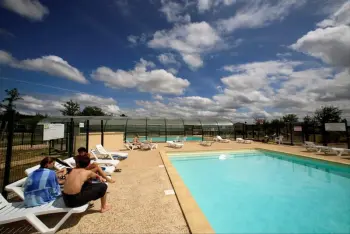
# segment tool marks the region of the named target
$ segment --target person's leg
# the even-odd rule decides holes
[[[102,169],[98,164],[92,163],[94,164],[89,165],[89,167],[85,169],[89,170],[93,171],[93,172],[98,174],[102,177],[108,182],[110,183],[114,183],[115,181],[109,177],[107,177],[107,176]]]
[[[101,213],[105,212],[110,209],[110,207],[107,203],[107,195],[106,193],[107,189],[107,185],[104,183],[95,183],[91,184],[87,184],[83,186],[81,192],[77,198],[76,204],[77,203],[79,203],[79,205],[87,204],[88,202],[93,201],[99,199],[101,199]]]

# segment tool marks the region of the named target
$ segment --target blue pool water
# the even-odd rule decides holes
[[[176,136],[168,136],[167,138],[165,137],[148,137],[148,140],[152,139],[153,142],[159,142],[172,141],[176,139]],[[186,141],[202,141],[202,137],[200,136],[187,136],[186,139]],[[146,137],[139,137],[140,141],[142,141],[146,140]],[[127,138],[128,141],[133,141],[133,138]],[[180,141],[183,137],[184,136],[180,136]]]
[[[203,154],[199,153],[200,157],[189,154],[175,155],[169,155],[170,160],[176,169],[216,233],[350,233],[350,167],[296,157],[274,152],[253,150],[238,152],[224,153],[227,159],[222,160],[218,159],[222,153]]]

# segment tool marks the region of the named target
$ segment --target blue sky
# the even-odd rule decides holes
[[[17,87],[25,98],[17,105],[20,111],[28,114],[40,112],[58,116],[62,102],[71,99],[78,101],[82,107],[89,105],[98,105],[105,111],[116,115],[126,113],[131,116],[165,116],[169,117],[220,116],[242,120],[257,118],[275,118],[287,113],[296,113],[301,117],[313,111],[322,105],[336,105],[344,110],[344,115],[350,115],[349,99],[350,81],[350,2],[343,0],[181,0],[120,0],[78,1],[0,0],[0,85],[2,89]],[[5,94],[1,90],[0,99]]]

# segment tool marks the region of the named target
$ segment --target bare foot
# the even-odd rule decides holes
[[[107,177],[107,182],[111,183],[115,183],[116,182],[112,179]]]
[[[103,213],[111,209],[112,208],[108,205],[104,205],[106,206],[103,208],[102,207],[100,212]]]

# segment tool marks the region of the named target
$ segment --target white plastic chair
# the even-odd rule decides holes
[[[24,220],[28,221],[35,229],[41,233],[56,233],[59,229],[72,214],[85,212],[88,207],[88,203],[80,207],[72,208],[66,207],[61,197],[49,203],[40,206],[34,207],[29,208],[25,207],[24,202],[19,202],[11,203],[7,202],[5,198],[0,194],[0,225],[11,223],[19,221]],[[53,214],[57,213],[66,213],[66,215],[52,228],[47,227],[38,217],[40,215]]]

